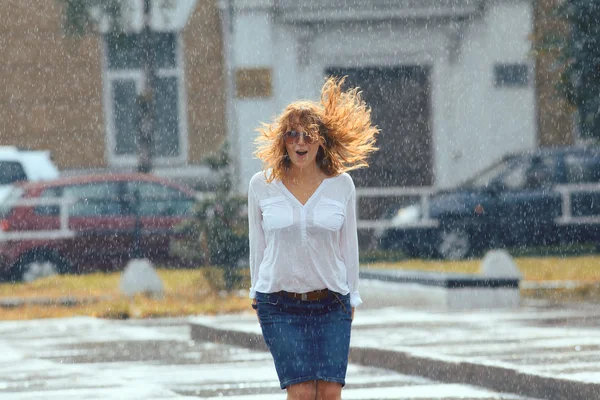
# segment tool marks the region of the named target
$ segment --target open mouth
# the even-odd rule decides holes
[[[309,152],[307,151],[296,151],[296,154],[301,157],[306,155]]]

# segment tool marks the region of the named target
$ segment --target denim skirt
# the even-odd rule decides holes
[[[282,390],[290,385],[313,380],[321,380],[339,383],[344,386],[348,362],[351,326],[351,315],[350,296],[330,292],[326,298],[316,301],[306,301],[292,298],[276,293],[256,293],[256,308],[265,342],[273,357]]]

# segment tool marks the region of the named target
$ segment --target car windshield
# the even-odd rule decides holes
[[[510,160],[501,160],[481,172],[461,185],[461,187],[468,188],[484,188],[490,185],[490,183],[496,180],[509,168],[511,167],[512,163]]]

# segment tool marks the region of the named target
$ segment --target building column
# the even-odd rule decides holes
[[[275,112],[274,106],[273,51],[274,47],[273,32],[273,0],[220,0],[219,5],[223,26],[224,46],[227,74],[227,122],[228,138],[231,148],[231,156],[234,167],[234,186],[241,193],[246,193],[250,177],[261,169],[261,163],[253,155],[255,149],[254,140],[257,134],[255,130],[261,122],[270,122]]]

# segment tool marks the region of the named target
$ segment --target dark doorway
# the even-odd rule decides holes
[[[362,92],[363,98],[372,110],[372,120],[381,130],[377,143],[379,150],[370,158],[370,168],[351,172],[357,186],[428,186],[433,184],[432,147],[430,120],[430,68],[421,66],[402,66],[390,68],[369,67],[365,68],[327,68],[326,74],[340,77],[347,76],[346,84],[351,87],[359,86]]]

